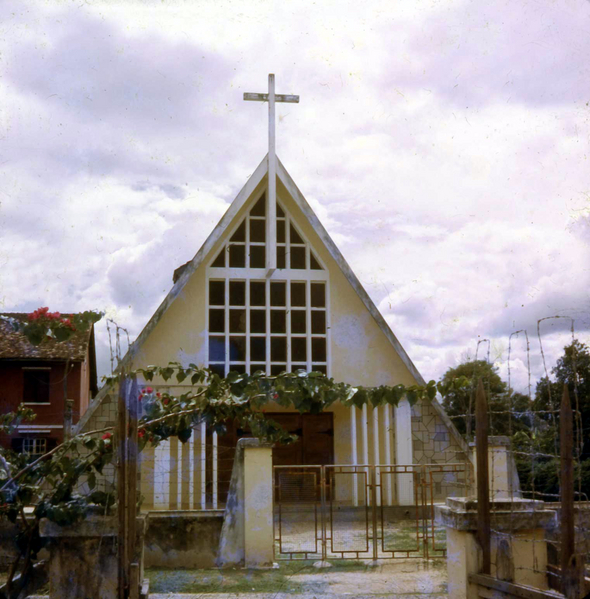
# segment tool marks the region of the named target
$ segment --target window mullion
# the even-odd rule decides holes
[[[331,312],[330,307],[330,286],[326,281],[325,288],[325,331],[326,353],[326,375],[331,378],[331,335],[330,316]]]
[[[271,328],[270,295],[270,279],[266,277],[265,282],[265,294],[266,298],[265,303],[266,331],[266,369],[267,375],[270,375],[271,369],[271,333],[270,326]]]
[[[225,307],[224,312],[224,325],[225,361],[225,375],[229,374],[229,361],[230,359],[229,352],[229,292],[230,278],[226,276],[225,281],[225,287],[224,291],[225,295],[224,302]]]
[[[311,283],[308,279],[305,283],[306,287],[306,340],[307,368],[308,372],[311,371],[312,365],[312,360],[311,351],[312,347],[311,326]]]
[[[251,351],[250,336],[250,310],[251,306],[250,293],[250,278],[248,277],[245,284],[245,305],[246,327],[245,336],[246,350],[246,354],[245,358],[246,362],[245,369],[246,367],[246,373],[250,374],[251,372],[250,361],[251,363],[251,356],[250,349]]]
[[[286,310],[285,314],[286,324],[286,335],[287,355],[286,368],[287,372],[292,372],[292,362],[291,339],[291,282],[286,280],[286,304],[285,308]]]

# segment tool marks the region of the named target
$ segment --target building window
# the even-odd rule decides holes
[[[42,455],[48,452],[48,442],[47,438],[20,437],[12,440],[12,447],[14,451],[31,455]]]
[[[261,370],[271,375],[298,370],[319,371],[329,375],[328,344],[328,280],[327,273],[285,210],[277,203],[277,271],[269,278],[264,278],[265,259],[265,199],[263,195],[231,236],[230,241],[215,258],[208,269],[208,362],[211,369],[224,377],[229,371],[253,373]],[[237,277],[234,268],[245,268]]]
[[[49,403],[50,399],[50,368],[25,368],[23,371],[23,403]]]
[[[246,217],[235,230],[231,236],[228,244],[224,246],[210,266],[216,268],[237,268],[264,269],[266,265],[266,202],[264,194],[257,202]],[[309,245],[298,231],[289,214],[277,202],[277,269],[284,269],[323,271],[322,266]]]

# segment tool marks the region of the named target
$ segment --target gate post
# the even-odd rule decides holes
[[[273,545],[274,541],[273,524],[273,480],[272,457],[272,444],[264,444],[255,439],[256,443],[245,445],[244,450],[244,549],[245,567],[250,568],[265,568],[273,566]]]

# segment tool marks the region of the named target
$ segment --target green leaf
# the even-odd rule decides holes
[[[426,389],[426,392],[428,397],[431,401],[435,399],[437,393],[437,389],[436,384],[430,385],[430,382],[429,384]],[[434,383],[434,381],[430,381],[433,383]]]
[[[55,335],[55,339],[59,342],[63,342],[67,340],[72,336],[73,332],[71,329],[64,327],[57,327],[52,329]]]
[[[188,427],[180,430],[179,430],[177,434],[178,438],[183,444],[187,442],[190,438],[192,434],[192,428]]]
[[[28,325],[23,328],[23,333],[27,338],[30,343],[35,346],[39,345],[43,342],[45,338],[47,333],[46,329],[42,328],[37,325]]]
[[[168,381],[173,375],[174,373],[174,369],[170,367],[166,367],[161,369],[160,372],[161,375],[164,380],[164,381]]]

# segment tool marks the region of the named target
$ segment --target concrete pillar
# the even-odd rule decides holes
[[[246,524],[244,534],[244,555],[246,568],[260,568],[273,567],[273,494],[272,445],[259,443],[258,445],[244,446],[244,520]]]
[[[412,437],[411,407],[407,399],[402,399],[395,408],[395,432],[396,454],[396,464],[401,465],[408,465],[413,464]],[[398,505],[414,505],[414,486],[413,475],[409,473],[397,473]]]
[[[543,590],[548,588],[547,571],[547,547],[544,541],[545,529],[552,526],[555,519],[555,512],[546,509],[542,501],[515,498],[513,499],[497,499],[490,502],[492,536],[491,541],[492,567],[491,575],[516,584],[525,585]],[[448,599],[479,599],[478,587],[470,581],[470,576],[480,573],[481,553],[476,539],[477,525],[477,501],[469,498],[448,498],[445,506],[435,506],[436,523],[445,525],[447,532]]]
[[[518,475],[513,455],[509,450],[510,444],[510,439],[506,436],[488,436],[488,452],[490,496],[491,500],[498,499],[508,499],[512,497],[521,497],[520,486]],[[477,478],[477,465],[475,443],[469,444],[473,448],[474,480],[474,485]]]

